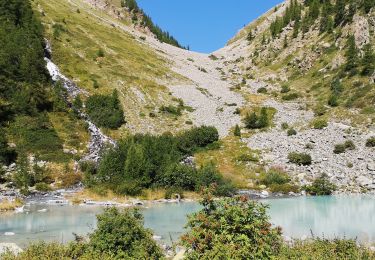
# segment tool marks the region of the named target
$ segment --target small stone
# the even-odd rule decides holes
[[[373,172],[375,171],[375,163],[368,163],[367,165],[367,169],[370,171],[374,171]],[[375,174],[375,173],[374,173],[371,174]]]

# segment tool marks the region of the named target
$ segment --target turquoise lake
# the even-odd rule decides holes
[[[299,238],[312,235],[329,238],[341,237],[356,238],[361,242],[375,242],[375,196],[352,195],[350,196],[310,197],[302,197],[262,200],[262,203],[268,204],[272,223],[282,227],[284,235],[295,238]],[[31,242],[35,242],[39,240],[63,242],[71,241],[74,237],[72,233],[84,235],[93,231],[96,226],[96,214],[101,212],[104,208],[93,206],[52,206],[41,204],[26,206],[29,211],[24,213],[6,213],[0,214],[0,242],[12,242],[24,247]],[[171,239],[176,242],[180,235],[185,232],[184,227],[187,220],[187,215],[200,209],[199,204],[192,202],[187,202],[176,204],[152,204],[141,210],[145,219],[145,226],[152,229],[156,235],[161,236],[164,243],[171,244]],[[4,232],[11,232],[15,234],[6,236]]]

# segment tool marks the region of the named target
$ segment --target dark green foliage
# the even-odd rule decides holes
[[[98,227],[90,236],[90,241],[88,245],[94,251],[111,255],[116,256],[116,258],[130,259],[159,259],[163,257],[163,253],[156,243],[152,238],[152,232],[143,227],[143,216],[135,209],[129,209],[121,210],[114,208],[109,208],[104,211],[104,213],[97,216],[98,222]]]
[[[335,191],[337,187],[332,183],[331,183],[327,174],[323,173],[319,178],[315,179],[312,185],[305,187],[306,190],[309,194],[318,196],[325,195],[330,195]]]
[[[375,69],[375,55],[373,50],[371,44],[367,44],[364,48],[364,55],[362,59],[361,64],[363,66],[362,73],[363,76],[370,76],[374,73]]]
[[[346,11],[345,10],[346,0],[336,0],[336,3],[334,9],[335,14],[335,18],[334,20],[335,26],[338,26],[342,24],[345,20],[345,15]]]
[[[295,129],[291,128],[292,129],[288,129],[287,134],[289,136],[297,135],[297,131]]]
[[[298,98],[299,98],[299,94],[297,93],[292,93],[284,95],[282,97],[283,100],[288,101],[294,100]]]
[[[277,254],[282,244],[281,233],[280,228],[273,228],[266,213],[266,206],[257,202],[249,201],[245,198],[239,197],[217,201],[212,200],[211,194],[206,194],[201,202],[203,209],[197,213],[191,215],[187,225],[189,232],[182,237],[183,245],[187,248],[186,259],[270,259],[271,256]]]
[[[202,148],[219,140],[219,135],[217,129],[214,127],[203,126],[201,127],[196,127],[184,132],[177,137],[178,139],[178,149],[184,153],[188,154],[192,154],[193,152],[199,148]]]
[[[254,36],[252,31],[251,29],[247,36],[247,40],[250,42],[256,37]]]
[[[339,105],[338,100],[338,96],[334,94],[333,94],[329,97],[328,101],[328,105],[332,107],[337,107]]]
[[[312,161],[312,159],[310,155],[309,154],[293,152],[288,154],[288,159],[290,163],[293,163],[299,165],[311,165]]]
[[[274,22],[271,23],[270,29],[272,37],[275,38],[279,36],[285,26],[286,27],[290,22],[294,21],[297,25],[301,19],[301,14],[302,8],[300,4],[296,0],[292,0],[290,5],[287,7],[285,12],[282,17],[277,17]],[[297,32],[294,32],[294,34],[298,34],[298,29],[297,27]]]
[[[263,87],[262,87],[258,89],[257,92],[258,93],[266,94],[267,92],[267,88]]]
[[[282,84],[281,91],[280,92],[284,94],[285,93],[291,92],[289,91],[291,90],[290,87],[288,85],[284,84],[283,86]]]
[[[7,140],[5,135],[4,132],[0,132],[0,165],[3,164],[8,165],[15,160],[17,156],[16,152],[12,149],[8,147]]]
[[[118,129],[121,125],[125,123],[124,114],[123,110],[119,101],[117,91],[114,91],[111,96],[99,95],[93,95],[87,99],[86,106],[87,112],[90,118],[96,125],[100,127],[104,127],[112,129]]]
[[[375,147],[375,137],[370,137],[372,138],[367,139],[366,143],[366,147]]]
[[[335,144],[334,151],[332,151],[336,154],[340,154],[345,152],[346,149],[344,144],[337,144],[336,146]]]
[[[241,137],[241,130],[238,124],[236,124],[234,131],[234,136]]]
[[[86,179],[91,187],[100,186],[109,188],[120,194],[138,195],[142,189],[156,187],[154,186],[169,188],[174,187],[186,190],[197,190],[213,183],[217,184],[221,190],[227,194],[232,191],[213,165],[209,170],[205,166],[198,170],[194,167],[179,164],[187,156],[198,150],[216,142],[219,137],[216,128],[203,126],[199,128],[194,128],[174,136],[170,134],[164,134],[160,136],[144,135],[136,135],[121,141],[118,147],[110,149],[104,155],[99,165],[97,174],[93,173],[87,174]]]
[[[352,73],[355,73],[355,71],[353,71],[357,68],[359,60],[358,55],[358,51],[355,44],[355,39],[353,35],[348,38],[346,55],[347,61],[345,66],[345,70]]]
[[[267,108],[263,107],[261,110],[259,116],[257,113],[253,112],[249,114],[248,113],[244,119],[244,121],[246,128],[251,129],[261,129],[269,126],[269,118],[267,110]]]
[[[57,134],[55,130],[51,124],[46,114],[41,114],[36,117],[23,116],[18,117],[11,125],[9,129],[9,134],[17,141],[17,145],[16,149],[18,153],[24,153],[31,152],[36,155],[37,155],[43,160],[61,161],[65,161],[69,159],[69,155],[63,153],[63,143]]]

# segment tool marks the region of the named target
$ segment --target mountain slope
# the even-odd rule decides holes
[[[323,173],[327,173],[334,182],[344,191],[374,190],[374,150],[365,146],[366,141],[374,135],[374,104],[375,100],[374,69],[374,24],[375,11],[371,1],[339,1],[286,1],[273,9],[243,29],[222,49],[214,53],[226,65],[222,67],[226,76],[237,82],[237,90],[251,101],[241,110],[247,110],[255,106],[266,106],[275,108],[274,127],[265,133],[256,132],[244,140],[250,148],[262,150],[264,164],[273,167],[279,167],[287,171],[301,183],[305,184]],[[304,153],[312,156],[312,164],[307,166],[292,164],[288,155],[294,152]],[[354,142],[356,148],[350,151],[336,152],[336,148],[347,141]],[[289,136],[289,129],[297,132]],[[325,128],[325,121],[329,122]],[[323,122],[322,127],[317,125]]]

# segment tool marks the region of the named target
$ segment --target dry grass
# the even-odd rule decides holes
[[[110,94],[114,89],[118,90],[120,99],[124,109],[127,124],[131,126],[132,132],[141,132],[150,131],[159,133],[172,129],[177,129],[184,125],[185,120],[183,116],[177,119],[166,116],[158,113],[156,118],[149,117],[150,112],[157,111],[160,106],[173,103],[172,97],[167,89],[163,84],[179,77],[169,69],[168,62],[160,56],[152,49],[139,41],[116,25],[124,25],[125,21],[117,20],[104,12],[95,9],[81,0],[33,0],[34,9],[43,13],[40,17],[46,29],[46,35],[52,44],[54,62],[60,67],[62,73],[77,82],[80,87],[86,89],[91,94]],[[110,131],[110,135],[116,138],[127,132],[127,128],[123,127],[116,131]],[[62,27],[58,36],[56,36],[56,24]],[[98,57],[98,52],[101,48],[104,52],[104,57]]]
[[[0,212],[11,211],[15,210],[17,207],[21,207],[23,205],[23,201],[21,199],[17,198],[14,200],[2,199],[4,200],[0,201]]]
[[[239,155],[248,154],[253,154],[254,152],[249,149],[238,137],[228,136],[222,140],[222,147],[219,149],[200,152],[195,155],[198,165],[202,165],[210,162],[214,162],[218,167],[219,172],[226,178],[230,179],[238,188],[248,188],[248,183],[249,179],[254,179],[255,175],[254,171],[243,163],[239,163],[236,159]]]

